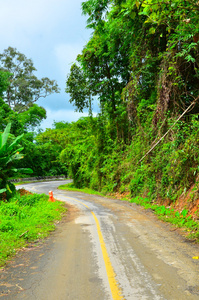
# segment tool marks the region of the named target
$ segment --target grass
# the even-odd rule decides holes
[[[104,194],[94,190],[87,188],[77,189],[74,185],[73,183],[67,183],[69,184],[60,185],[58,188],[58,189],[72,191],[76,191],[85,193],[90,194],[96,195],[105,196]]]
[[[60,220],[63,214],[66,210],[63,203],[58,201],[54,202],[48,202],[49,197],[44,194],[39,195],[37,194],[26,194],[21,196],[19,192],[12,199],[7,202],[0,201],[0,266],[2,266],[6,263],[7,259],[16,254],[16,252],[19,248],[24,247],[29,243],[46,237],[49,233],[55,229],[55,221]]]
[[[29,183],[42,182],[55,181],[59,181],[63,179],[40,179],[38,180],[25,181],[13,182],[13,183],[15,186]],[[65,180],[64,178],[63,180]]]
[[[188,216],[188,212],[185,208],[181,213],[175,211],[171,208],[167,208],[163,205],[159,205],[151,202],[148,198],[137,197],[133,198],[124,198],[120,200],[129,201],[127,202],[135,203],[144,207],[147,209],[151,209],[158,217],[158,218],[162,220],[170,223],[176,226],[177,227],[185,229],[190,234],[186,237],[199,242],[199,222],[195,221],[191,216]],[[103,196],[106,196],[103,194],[88,188],[78,189],[74,187],[73,183],[63,185],[59,186],[59,190],[60,189],[71,191],[76,191]]]
[[[33,181],[21,181],[19,182],[13,182],[13,183],[15,186],[25,184],[35,182]]]

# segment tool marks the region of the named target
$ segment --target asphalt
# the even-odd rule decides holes
[[[199,246],[186,240],[181,230],[176,230],[169,224],[159,221],[152,212],[130,203],[114,199],[74,192],[68,192],[55,189],[61,182],[57,182],[34,183],[22,185],[25,189],[35,192],[48,192],[53,189],[55,198],[65,202],[68,207],[68,212],[65,218],[57,225],[57,229],[45,240],[32,244],[27,248],[21,250],[17,255],[5,268],[0,271],[0,299],[29,299],[48,300],[61,299],[80,300],[127,299],[131,300],[148,299],[194,300],[199,298],[199,265],[198,261],[191,258],[199,255]],[[113,273],[109,273],[112,267]],[[103,254],[105,250],[107,257]]]

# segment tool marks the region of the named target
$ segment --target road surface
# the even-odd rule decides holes
[[[53,190],[55,198],[66,202],[68,207],[68,214],[58,225],[56,230],[44,242],[40,242],[20,251],[7,267],[0,272],[0,299],[55,300],[107,300],[112,299],[117,300],[124,299],[128,300],[161,299],[176,300],[199,299],[199,261],[191,258],[199,255],[199,246],[185,240],[181,233],[170,225],[157,220],[151,211],[147,211],[137,205],[122,201],[93,195],[89,195],[77,192],[69,192],[56,189],[64,181],[24,184],[20,186],[32,192],[49,194],[49,190]]]

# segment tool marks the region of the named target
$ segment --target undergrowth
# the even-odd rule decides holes
[[[18,192],[16,196],[10,199],[9,202],[0,202],[0,266],[3,266],[8,258],[14,255],[20,247],[25,247],[27,243],[41,239],[47,236],[49,232],[54,230],[55,226],[55,220],[60,220],[62,215],[66,210],[63,203],[58,201],[54,202],[49,202],[48,197],[44,194],[39,195],[35,194],[25,195],[21,196]]]

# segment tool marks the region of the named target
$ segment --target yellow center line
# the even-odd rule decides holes
[[[98,235],[100,243],[104,261],[106,269],[108,279],[112,295],[113,300],[120,300],[124,299],[122,295],[121,289],[119,288],[118,283],[116,279],[116,275],[113,268],[107,251],[105,243],[103,237],[98,219],[93,211],[85,204],[78,200],[73,199],[75,198],[66,197],[66,198],[71,199],[80,203],[89,209],[89,210],[93,216],[96,223]]]

